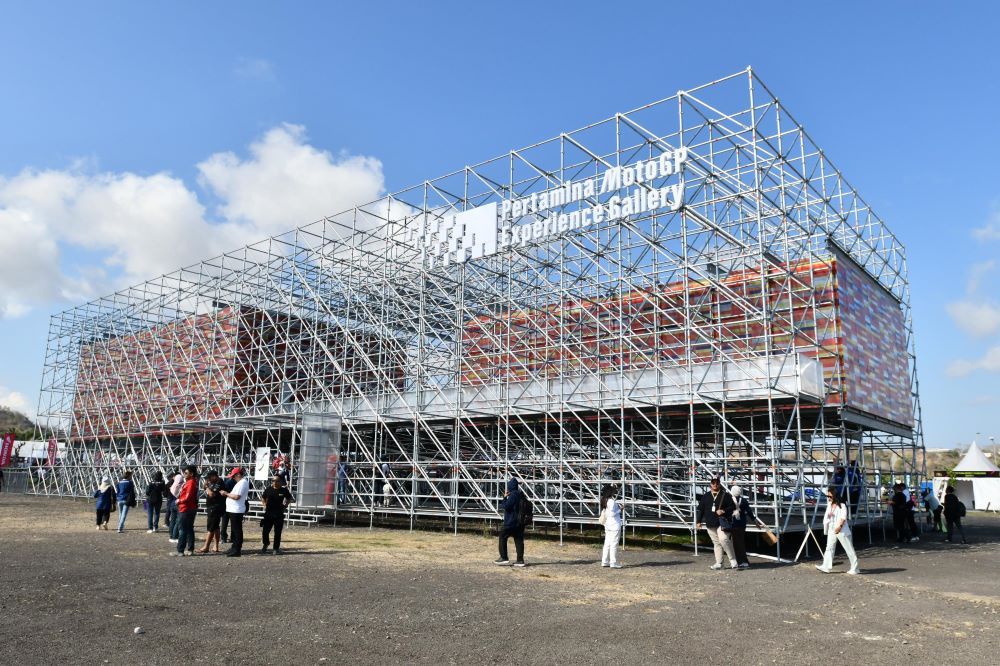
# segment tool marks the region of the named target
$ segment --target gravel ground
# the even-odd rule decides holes
[[[125,534],[94,530],[90,503],[1,494],[0,507],[0,663],[358,663],[493,663],[700,662],[739,663],[828,662],[997,663],[1000,596],[1000,518],[969,514],[971,546],[951,546],[930,539],[898,549],[876,545],[859,551],[865,576],[821,575],[809,561],[792,567],[758,560],[747,572],[709,571],[710,558],[685,550],[627,550],[624,570],[601,569],[597,546],[528,539],[527,568],[497,567],[494,539],[473,535],[339,527],[286,530],[286,556],[173,558],[165,534],[146,534],[144,515],[134,515]],[[255,552],[260,529],[248,522],[248,552]]]

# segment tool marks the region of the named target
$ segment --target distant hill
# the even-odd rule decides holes
[[[5,407],[0,406],[0,433],[14,432],[18,439],[29,439],[33,436],[35,425],[28,417],[21,413]]]

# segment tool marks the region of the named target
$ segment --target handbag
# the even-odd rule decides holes
[[[603,509],[600,514],[599,519],[598,521],[600,525],[605,526],[607,522],[607,509]]]
[[[777,536],[772,532],[769,528],[765,527],[762,533],[763,538],[769,545],[773,546],[777,544],[778,540]]]

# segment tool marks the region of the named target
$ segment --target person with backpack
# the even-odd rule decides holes
[[[127,470],[117,485],[116,492],[116,497],[120,515],[118,526],[118,533],[123,533],[125,524],[129,509],[136,506],[136,499],[135,486],[132,480],[132,472]]]
[[[947,486],[944,498],[944,507],[943,511],[947,527],[947,539],[949,543],[954,543],[954,533],[956,528],[960,535],[962,544],[968,543],[960,520],[965,516],[966,510],[965,505],[958,499],[954,486]]]
[[[623,524],[623,517],[621,504],[616,498],[618,489],[612,485],[606,485],[602,488],[600,503],[601,510],[600,523],[604,526],[605,536],[601,566],[617,569],[623,568],[617,558],[617,552]]]
[[[110,516],[115,504],[115,487],[112,485],[110,477],[104,476],[92,496],[97,499],[95,507],[96,511],[96,524],[98,530],[102,529],[107,530]]]
[[[519,567],[527,566],[524,560],[524,531],[530,519],[531,511],[523,505],[531,506],[524,494],[520,489],[517,479],[511,478],[507,482],[505,495],[499,506],[504,510],[504,522],[499,535],[499,557],[494,563],[498,565],[505,565],[510,564],[508,556],[508,538],[513,537],[515,545],[517,558],[512,566]]]
[[[146,498],[148,525],[147,533],[153,533],[158,532],[159,521],[163,497],[166,493],[166,487],[163,477],[162,472],[158,471],[154,475],[153,480],[147,485],[146,492]]]
[[[839,488],[831,486],[826,490],[827,506],[823,523],[824,532],[827,536],[827,542],[822,565],[816,565],[817,569],[824,573],[831,573],[837,544],[839,542],[846,553],[851,567],[846,573],[854,575],[861,573],[857,556],[853,546],[851,529],[848,520],[849,516],[848,508],[844,502]]]
[[[721,482],[719,478],[713,478],[710,482],[710,491],[702,495],[699,501],[695,526],[697,530],[704,524],[713,544],[715,559],[715,563],[709,568],[720,571],[723,567],[723,552],[728,557],[731,570],[738,570],[738,565],[731,536],[733,513],[736,509],[736,505],[731,495],[721,488]]]

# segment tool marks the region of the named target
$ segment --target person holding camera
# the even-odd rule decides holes
[[[700,498],[696,518],[696,530],[704,524],[713,544],[715,559],[715,563],[709,568],[720,571],[723,567],[723,552],[728,557],[731,570],[737,570],[739,564],[736,557],[731,535],[733,513],[736,509],[736,505],[731,495],[721,488],[721,482],[719,478],[713,478],[710,482],[710,490]]]

